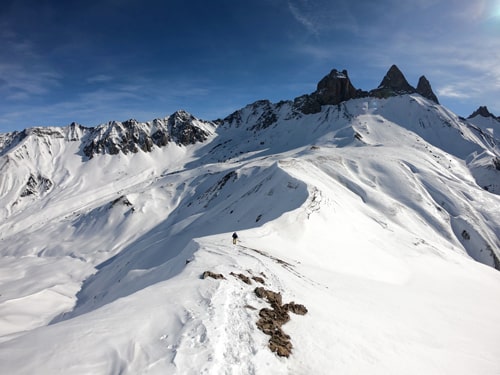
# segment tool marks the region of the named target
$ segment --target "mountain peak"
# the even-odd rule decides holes
[[[390,96],[415,93],[416,89],[408,83],[404,75],[401,71],[396,65],[392,65],[386,74],[378,87],[370,92],[369,95],[372,96],[384,98]]]
[[[480,106],[477,110],[472,113],[468,118],[473,118],[477,116],[481,116],[487,118],[487,117],[491,117],[495,119],[499,119],[497,117],[490,112],[486,106]]]
[[[387,72],[378,88],[379,89],[386,88],[394,90],[396,92],[411,92],[415,90],[408,82],[404,75],[401,71],[397,66],[393,64]]]
[[[437,104],[439,104],[437,97],[432,90],[430,83],[425,76],[421,76],[418,82],[417,88],[415,88],[409,84],[401,70],[394,64],[390,68],[377,88],[369,92],[369,96],[373,96],[381,98],[392,96],[417,93],[430,100],[431,100]]]
[[[314,93],[321,105],[331,104],[335,105],[343,101],[351,99],[356,97],[357,91],[350,81],[347,70],[343,69],[340,73],[337,69],[333,69],[331,72],[318,82],[316,92]]]
[[[434,102],[439,104],[437,97],[432,90],[430,83],[424,75],[420,77],[417,88],[410,85],[401,71],[394,63],[389,69],[378,87],[368,92],[355,88],[349,78],[347,70],[338,71],[337,69],[332,69],[330,73],[322,78],[318,83],[316,91],[310,94],[303,95],[294,99],[294,107],[304,114],[311,114],[320,112],[323,105],[336,105],[340,103],[351,99],[371,96],[379,98],[386,98],[392,96],[417,93]]]
[[[428,99],[433,101],[437,104],[439,104],[438,98],[437,97],[434,93],[431,87],[430,83],[424,75],[422,75],[419,79],[416,90],[418,94],[419,94]]]
[[[320,112],[322,105],[335,105],[347,100],[360,97],[360,90],[357,90],[352,84],[349,78],[348,73],[345,69],[340,72],[336,69],[332,69],[330,73],[324,77],[318,82],[316,91],[308,95],[304,95],[294,99],[294,106],[300,110],[303,114],[310,114]]]

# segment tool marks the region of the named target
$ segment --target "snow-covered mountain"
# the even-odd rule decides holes
[[[440,105],[424,76],[415,90],[394,65],[375,91],[355,90],[346,72],[333,71],[319,82],[316,92],[276,104],[263,100],[249,105],[218,121],[203,121],[183,111],[142,124],[134,120],[107,123],[92,129],[74,123],[64,128],[36,128],[0,135],[0,371],[7,374],[404,374],[500,374],[500,298],[500,155],[497,118],[478,113],[464,120]],[[238,232],[238,243],[233,246],[231,234]]]

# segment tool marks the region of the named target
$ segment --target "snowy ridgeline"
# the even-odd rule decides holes
[[[500,374],[500,299],[500,263],[500,173],[497,124],[477,118],[465,121],[433,102],[415,94],[382,99],[364,98],[324,107],[320,113],[303,115],[289,101],[276,104],[261,100],[214,124],[202,121],[184,113],[193,142],[180,143],[173,139],[134,149],[130,142],[144,138],[127,134],[127,127],[154,134],[152,123],[109,127],[118,152],[85,153],[89,131],[68,138],[65,128],[1,138],[4,152],[0,160],[0,219],[2,256],[0,260],[0,372],[16,374],[333,374]],[[257,291],[256,287],[279,294],[279,303]],[[240,238],[234,246],[230,235],[236,231]],[[207,271],[224,278],[201,277]],[[99,144],[110,146],[103,135]]]

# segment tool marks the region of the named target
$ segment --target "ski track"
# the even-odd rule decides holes
[[[273,256],[268,253],[264,251],[248,247],[241,245],[239,245],[240,248],[254,252],[263,257],[267,258],[280,265],[284,269],[296,277],[305,281],[313,286],[318,286],[323,288],[328,289],[328,287],[322,284],[315,281],[296,270],[295,265],[283,260]],[[256,256],[252,255],[247,252],[242,252],[244,251],[240,250],[240,254],[245,254],[245,255],[261,260]]]

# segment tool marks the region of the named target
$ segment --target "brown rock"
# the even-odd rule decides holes
[[[298,315],[304,315],[308,312],[307,308],[303,305],[301,304],[297,304],[293,301],[289,303],[284,305],[283,308],[286,309],[286,310]]]
[[[209,277],[216,279],[225,279],[225,277],[221,274],[217,274],[210,271],[205,271],[202,275],[202,279],[205,279]]]
[[[249,277],[241,273],[240,274],[236,274],[232,272],[229,274],[237,278],[238,278],[244,282],[245,283],[249,285],[253,284],[252,283]]]

